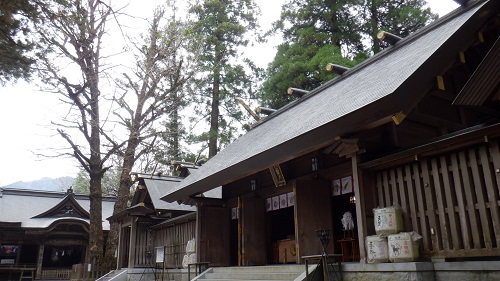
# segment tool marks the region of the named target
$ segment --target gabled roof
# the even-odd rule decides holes
[[[189,211],[194,211],[197,209],[191,206],[178,204],[177,202],[169,203],[164,201],[159,198],[163,195],[174,190],[177,185],[181,182],[181,179],[175,180],[163,180],[147,179],[143,179],[143,180],[155,209],[158,210],[166,210]]]
[[[90,213],[86,210],[77,202],[71,189],[67,192],[65,197],[55,206],[48,210],[40,214],[33,217],[34,218],[50,218],[71,217],[87,219],[90,219]]]
[[[74,194],[70,196],[64,192],[43,191],[9,188],[0,188],[0,226],[14,225],[18,227],[34,229],[35,228],[47,228],[57,222],[72,221],[80,221],[89,224],[88,214],[90,206],[90,201],[88,195]],[[102,204],[102,212],[103,218],[109,217],[112,213],[115,199],[110,197],[104,197]],[[109,230],[109,223],[103,219],[103,230]]]
[[[336,78],[326,83],[301,99],[272,114],[262,123],[232,143],[184,180],[178,184],[175,191],[167,193],[162,199],[171,202],[191,196],[234,181],[328,145],[338,136],[342,136],[391,121],[391,116],[401,111],[407,112],[413,108],[418,101],[432,85],[436,76],[452,61],[465,45],[472,41],[479,28],[491,15],[498,12],[498,1],[482,1],[473,3],[467,7],[460,7],[451,14],[431,24]]]

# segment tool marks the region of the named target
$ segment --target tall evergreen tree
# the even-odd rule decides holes
[[[328,73],[324,70],[327,63],[339,63],[348,67],[357,64],[352,60],[355,56],[355,62],[364,59],[361,29],[361,25],[358,18],[354,16],[352,11],[363,11],[357,0],[292,0],[283,5],[280,19],[273,26],[273,31],[282,33],[283,43],[278,46],[278,50],[273,62],[267,68],[267,80],[262,84],[261,99],[265,105],[274,108],[280,108],[295,98],[287,94],[287,89],[291,87],[300,88],[306,90],[311,90],[319,86],[324,82],[333,78],[336,74]]]
[[[235,137],[235,128],[232,124],[242,118],[242,112],[235,100],[236,97],[249,98],[250,93],[251,76],[242,64],[235,62],[239,55],[240,47],[246,46],[249,42],[248,38],[249,33],[257,31],[257,21],[256,16],[259,10],[252,0],[233,1],[229,0],[202,0],[193,5],[189,12],[195,17],[196,23],[193,32],[205,43],[199,67],[200,72],[196,84],[196,88],[198,96],[196,111],[207,120],[210,126],[209,132],[203,134],[199,137],[199,141],[208,141],[209,157],[215,156],[221,145],[230,141]]]
[[[32,57],[30,57],[28,53],[33,50],[34,44],[27,38],[30,31],[29,26],[29,19],[34,20],[38,19],[38,10],[32,1],[26,0],[18,0],[14,1],[0,0],[0,84],[15,80],[19,78],[28,78],[31,73],[31,66],[34,61]]]
[[[365,8],[365,27],[363,32],[368,35],[371,40],[371,51],[377,53],[388,46],[387,43],[382,42],[377,39],[377,33],[381,30],[387,31],[404,38],[429,23],[437,19],[438,15],[431,12],[430,8],[426,7],[426,0],[369,0]]]
[[[294,43],[325,45],[334,45],[341,49],[347,54],[355,54],[361,52],[363,49],[360,20],[355,14],[363,9],[359,0],[291,0],[282,7],[280,19],[274,23],[273,30],[281,32],[285,42]]]
[[[424,7],[425,0],[371,0],[367,1],[349,0],[291,0],[282,7],[281,17],[274,25],[274,32],[282,32],[284,43],[278,47],[277,55],[266,71],[268,79],[262,85],[261,96],[264,104],[271,107],[278,108],[290,102],[294,98],[286,94],[287,87],[294,87],[307,90],[311,90],[334,77],[334,74],[324,73],[324,68],[327,63],[335,63],[351,67],[367,58],[367,54],[378,51],[387,46],[375,39],[379,30],[384,30],[404,37],[437,17]],[[363,45],[363,38],[372,38],[372,44],[368,47]]]

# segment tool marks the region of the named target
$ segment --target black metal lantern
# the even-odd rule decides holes
[[[323,247],[323,253],[326,253],[326,250],[329,243],[331,239],[332,234],[332,230],[322,229],[318,229],[320,230],[316,230],[316,232],[318,236]]]

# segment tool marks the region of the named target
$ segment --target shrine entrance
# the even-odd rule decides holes
[[[338,254],[342,254],[342,259],[344,262],[353,261],[359,261],[359,244],[357,236],[356,205],[356,197],[353,191],[353,184],[351,176],[347,176],[332,180],[332,220],[333,232],[332,239],[334,244],[335,252]]]
[[[274,210],[269,210],[266,214],[266,219],[268,254],[268,263],[272,264],[285,263],[296,263],[296,242],[295,238],[294,211],[295,209],[293,205],[289,206]]]

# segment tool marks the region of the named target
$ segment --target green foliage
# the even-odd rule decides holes
[[[85,194],[89,194],[90,179],[87,172],[83,169],[81,169],[78,173],[74,183],[72,187],[74,192],[76,193]]]
[[[358,60],[364,59],[364,56],[357,60],[351,60],[342,56],[339,48],[334,45],[326,45],[322,46],[314,45],[303,46],[299,44],[291,44],[285,43],[278,46],[278,51],[274,60],[268,67],[268,73],[269,77],[263,84],[263,101],[265,101],[265,106],[273,108],[280,108],[295,99],[293,96],[287,94],[287,88],[292,87],[308,90],[313,90],[325,82],[333,78],[338,75],[325,70],[327,64],[332,62],[349,67],[354,66]]]
[[[354,16],[361,8],[362,1],[356,0],[291,0],[283,6],[280,19],[274,23],[274,31],[281,31],[285,42],[302,43],[300,44],[334,45],[349,53],[357,53],[362,51],[363,49],[359,18]]]
[[[266,80],[263,84],[260,94],[264,105],[277,109],[295,99],[285,93],[289,87],[312,90],[336,76],[325,71],[325,64],[330,63],[338,64],[348,67],[352,67],[367,58],[367,54],[381,50],[388,46],[374,39],[379,30],[387,31],[403,37],[408,35],[438,17],[431,13],[429,9],[424,9],[425,0],[373,0],[369,1],[349,0],[291,0],[283,6],[280,20],[274,23],[273,31],[282,33],[284,43],[279,46],[274,60],[268,67]],[[372,39],[371,46],[367,47],[362,43],[365,38]]]
[[[195,103],[195,110],[198,116],[202,116],[210,125],[210,131],[193,138],[199,140],[209,142],[209,156],[215,155],[221,146],[235,138],[236,132],[242,125],[236,126],[243,116],[241,109],[235,100],[238,97],[248,100],[254,97],[252,90],[253,77],[249,70],[255,69],[253,65],[248,63],[244,64],[237,62],[240,47],[246,46],[249,42],[248,35],[258,29],[256,17],[258,10],[252,0],[231,1],[227,0],[207,0],[199,2],[192,6],[190,13],[196,17],[195,25],[192,31],[198,39],[204,41],[204,46],[199,67],[201,72],[192,85],[193,89],[197,93]]]
[[[371,39],[371,51],[376,53],[383,49],[388,47],[388,43],[380,42],[375,38],[379,30],[384,30],[404,38],[429,23],[437,19],[438,15],[431,12],[430,8],[425,8],[426,0],[371,0],[365,8],[365,12],[366,18],[364,27],[364,31]]]
[[[38,11],[31,1],[27,0],[0,0],[0,85],[20,78],[28,78],[31,73],[31,66],[35,61],[28,53],[33,50],[34,44],[28,38],[30,32],[29,25],[29,19],[36,19],[38,16]]]

